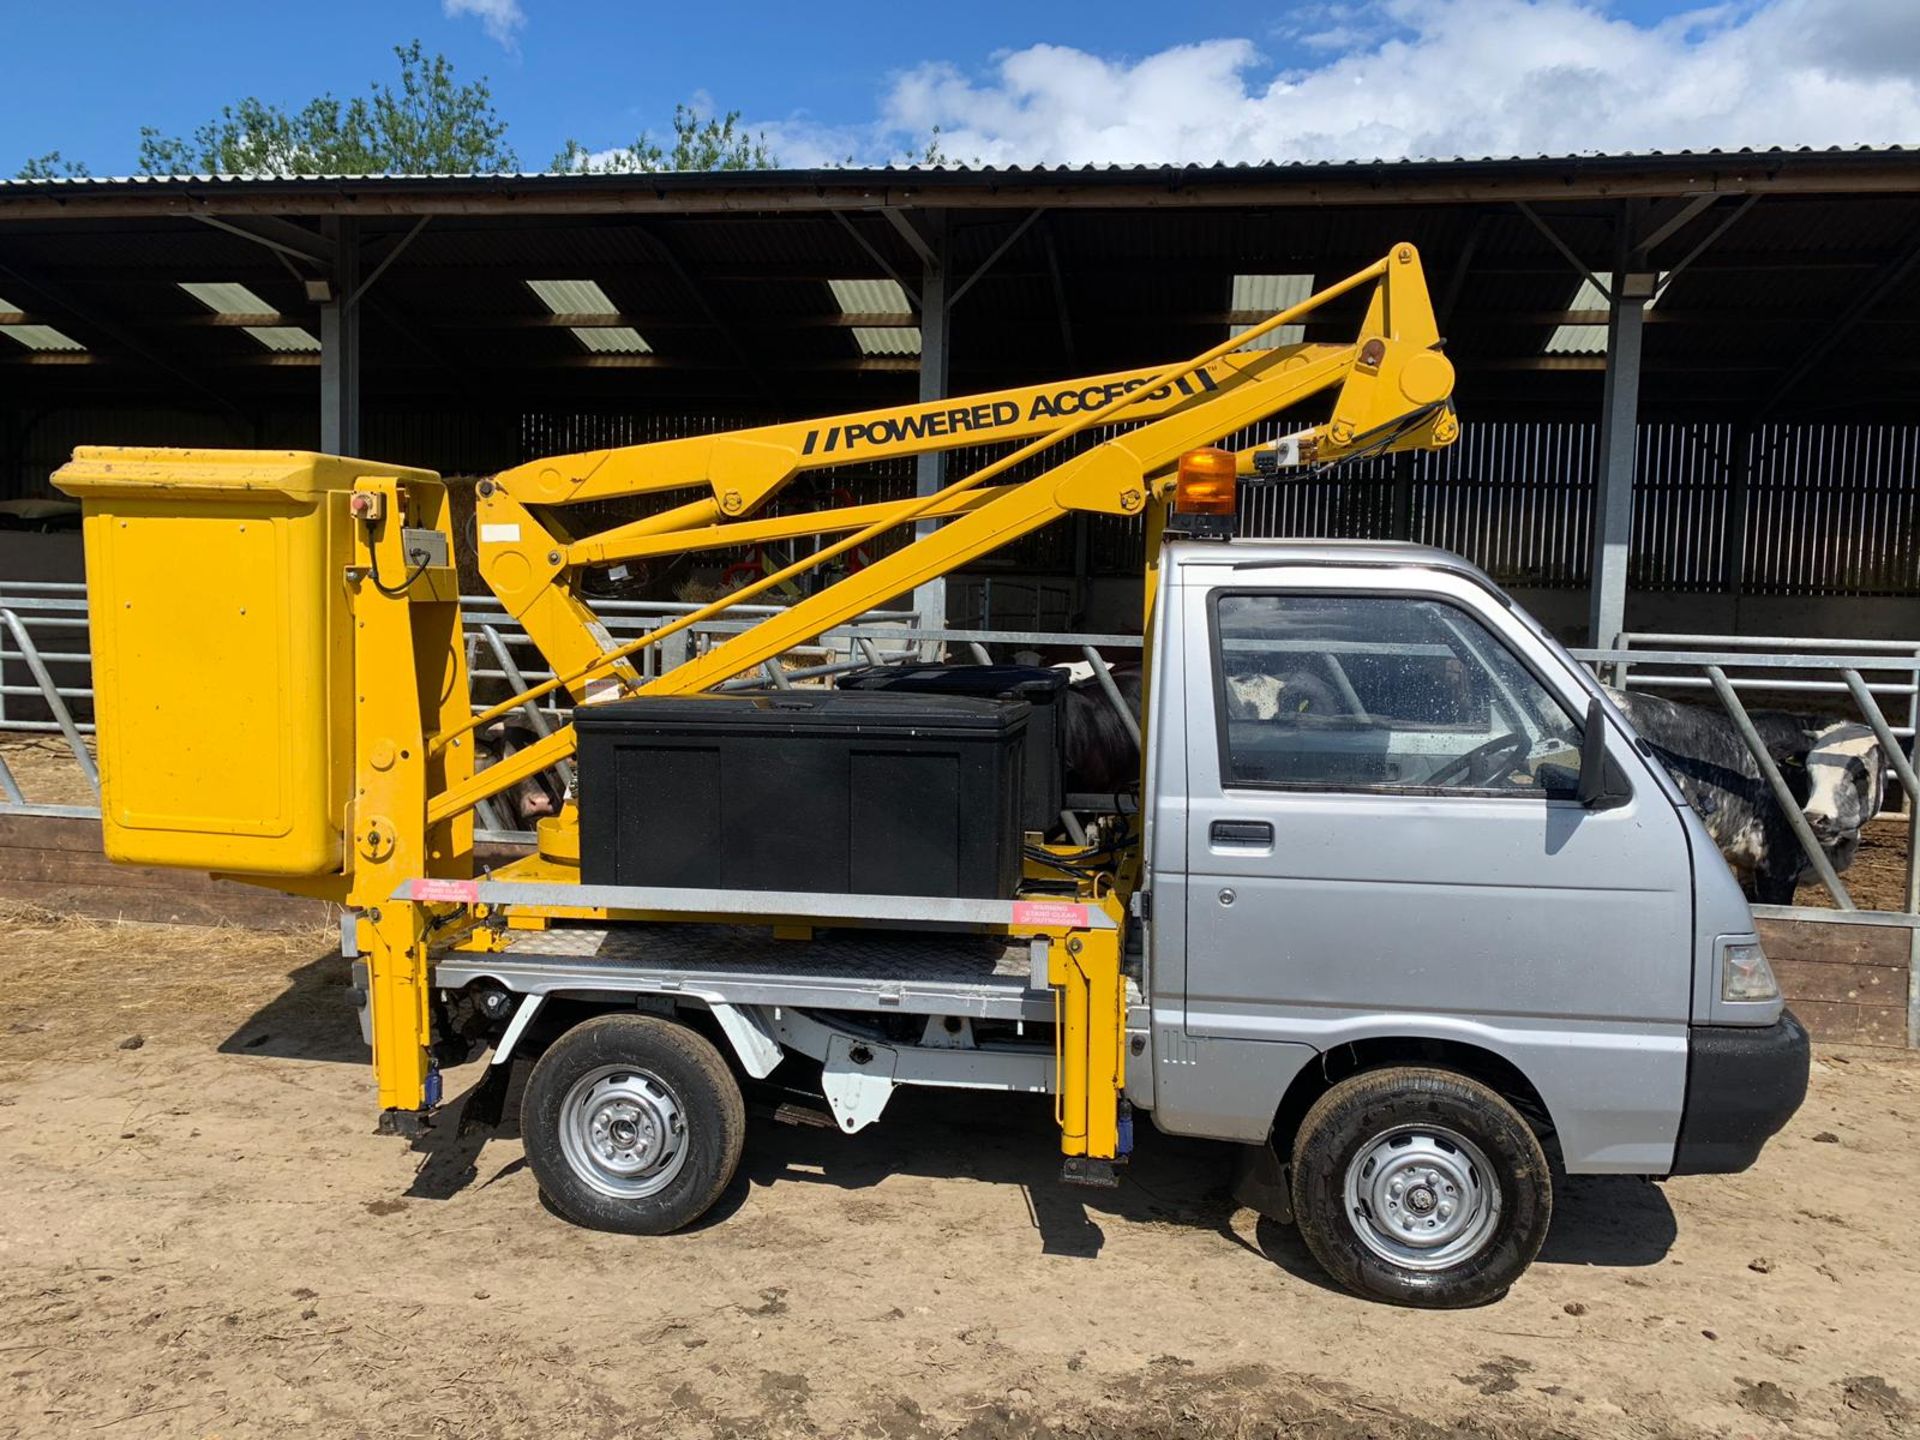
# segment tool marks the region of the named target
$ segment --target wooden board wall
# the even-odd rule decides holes
[[[1761,919],[1756,922],[1761,939],[1788,1001],[1815,1038],[1827,1041],[1898,1047],[1907,1047],[1911,930],[1906,926]]]
[[[329,905],[186,870],[136,868],[114,865],[102,853],[101,824],[95,819],[0,814],[0,898],[35,904],[51,910],[97,918],[185,924],[238,924],[266,928],[310,928],[330,924]]]

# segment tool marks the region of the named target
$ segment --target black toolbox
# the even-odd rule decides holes
[[[843,690],[980,696],[1027,702],[1031,708],[1025,740],[1025,773],[1021,810],[1022,825],[1026,830],[1046,833],[1058,828],[1065,797],[1064,738],[1061,707],[1063,693],[1069,686],[1069,675],[1059,668],[1025,665],[894,664],[870,666],[842,674],[835,683]]]
[[[1012,896],[1021,874],[1020,796],[1028,705],[971,696],[799,690],[636,698],[575,709],[582,880],[588,884],[1001,898]]]

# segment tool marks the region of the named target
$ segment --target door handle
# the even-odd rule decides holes
[[[1215,845],[1256,846],[1272,846],[1274,839],[1274,828],[1270,822],[1246,820],[1214,820],[1209,827],[1209,841]]]

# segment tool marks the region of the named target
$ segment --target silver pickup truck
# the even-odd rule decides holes
[[[1144,990],[1153,1065],[1129,1091],[1163,1129],[1262,1146],[1240,1187],[1262,1209],[1296,1218],[1317,1258],[1361,1291],[1418,1303],[1460,1303],[1502,1290],[1535,1254],[1550,1220],[1551,1171],[1661,1176],[1744,1169],[1804,1098],[1807,1034],[1784,1007],[1738,885],[1690,807],[1583,667],[1476,568],[1447,552],[1401,545],[1310,542],[1170,546],[1163,575],[1145,799],[1149,891]]]
[[[1163,1131],[1239,1143],[1243,1201],[1294,1224],[1330,1274],[1361,1294],[1426,1307],[1474,1304],[1505,1291],[1537,1254],[1550,1222],[1556,1172],[1660,1176],[1745,1169],[1804,1098],[1808,1037],[1784,1007],[1741,891],[1693,812],[1586,671],[1482,573],[1452,554],[1397,544],[1181,541],[1162,551],[1148,703],[1141,870],[1128,941],[1123,1114],[1139,1108]],[[800,947],[738,928],[717,944],[695,927],[607,926],[504,933],[495,952],[435,955],[441,1002],[473,998],[502,1083],[515,1048],[540,1051],[521,1112],[530,1162],[556,1209],[584,1224],[652,1234],[690,1224],[731,1178],[741,1145],[740,1091],[729,1070],[763,1080],[793,1054],[815,1062],[837,1128],[852,1133],[877,1120],[900,1084],[1057,1094],[1053,996],[1018,944],[988,950],[954,930],[1010,907],[1004,902],[741,891],[591,891],[567,903],[827,916],[838,926]],[[540,899],[540,887],[481,883],[480,902]]]

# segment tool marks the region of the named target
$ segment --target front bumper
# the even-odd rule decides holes
[[[1810,1059],[1808,1034],[1791,1011],[1783,1011],[1777,1023],[1766,1027],[1696,1026],[1689,1031],[1689,1060],[1684,1109],[1671,1174],[1733,1173],[1750,1168],[1766,1141],[1785,1125],[1802,1103],[1807,1089]]]

